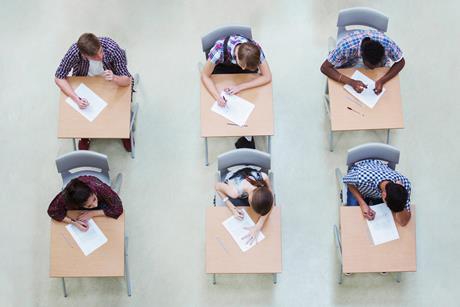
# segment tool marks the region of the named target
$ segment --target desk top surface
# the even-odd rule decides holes
[[[229,125],[230,121],[212,111],[211,108],[215,100],[209,93],[203,83],[200,80],[201,92],[200,104],[201,112],[201,137],[241,136],[274,135],[273,105],[272,88],[272,83],[267,84],[256,88],[245,90],[237,94],[239,96],[256,105],[248,119],[246,128],[233,125]],[[255,74],[219,74],[210,76],[220,93],[224,88],[252,80],[258,76]]]
[[[342,243],[343,273],[371,272],[411,272],[416,271],[416,226],[415,206],[411,204],[411,218],[408,224],[403,227],[396,223],[400,238],[374,247],[367,224],[358,206],[340,206],[340,228]]]
[[[266,222],[262,231],[266,238],[249,250],[245,252],[241,251],[237,244],[221,223],[232,215],[228,207],[218,207],[210,207],[206,209],[206,273],[278,273],[282,271],[281,238],[281,220],[279,207],[274,207],[269,217]],[[254,214],[250,212],[250,216],[254,218]],[[219,238],[223,245],[219,243]]]
[[[329,90],[331,126],[332,131],[363,130],[404,128],[401,100],[399,75],[384,84],[385,92],[375,106],[371,109],[365,105],[345,90],[342,84],[328,78]],[[364,68],[357,68],[338,69],[342,74],[351,77],[356,70],[360,71],[371,79],[376,80],[385,74],[389,68],[384,67],[371,70]],[[362,114],[361,115],[346,108],[351,108]]]
[[[109,103],[92,123],[65,102],[67,97],[64,93],[60,92],[59,107],[58,138],[129,138],[131,98],[131,86],[124,87],[120,87],[112,82],[108,81],[101,77],[67,77],[68,81],[75,90],[82,82],[104,100]]]
[[[97,217],[93,218],[95,222],[107,238],[107,242],[89,255],[85,256],[69,232],[65,229],[66,223],[51,220],[50,259],[50,277],[92,277],[115,276],[124,276],[124,213],[117,220],[109,217]],[[67,216],[76,217],[82,211],[69,211]]]

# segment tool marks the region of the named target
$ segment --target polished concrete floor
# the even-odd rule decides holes
[[[458,306],[459,244],[460,210],[454,192],[458,187],[460,146],[458,140],[460,132],[458,95],[460,34],[457,1],[340,1],[336,0],[270,1],[52,1],[0,0],[0,21],[2,44],[0,49],[1,161],[2,175],[0,201],[2,207],[0,279],[1,306],[378,306]],[[333,242],[332,225],[339,221],[333,168],[344,165],[346,149],[370,141],[385,141],[385,132],[350,132],[337,137],[333,154],[327,150],[328,123],[322,103],[324,79],[318,69],[327,52],[327,37],[335,34],[338,9],[358,5],[373,7],[390,15],[389,34],[404,49],[407,65],[401,74],[405,129],[393,132],[391,143],[401,149],[400,171],[411,179],[413,186],[413,202],[417,204],[417,272],[404,274],[400,285],[391,278],[373,274],[354,275],[338,285],[336,281],[338,265]],[[49,202],[59,190],[61,181],[55,169],[54,158],[72,150],[71,141],[57,139],[58,91],[53,81],[54,72],[62,56],[80,34],[88,31],[111,37],[127,50],[130,70],[141,75],[139,99],[140,105],[137,140],[137,156],[134,161],[125,153],[119,141],[95,141],[92,149],[108,155],[113,174],[122,171],[125,178],[121,194],[126,211],[126,226],[130,241],[130,256],[133,296],[128,299],[123,279],[68,279],[69,297],[63,299],[60,280],[49,278],[49,219],[46,212]],[[199,125],[199,84],[197,63],[204,60],[199,37],[218,26],[231,23],[250,24],[253,28],[253,34],[263,47],[272,70],[276,134],[271,145],[278,201],[282,207],[283,273],[278,276],[278,285],[272,285],[271,276],[219,276],[216,286],[205,273],[204,210],[211,205],[216,156],[232,148],[233,139],[210,139],[210,167],[203,166],[204,154]],[[265,149],[265,140],[259,139],[258,148]]]

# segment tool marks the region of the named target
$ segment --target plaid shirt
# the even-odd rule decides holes
[[[375,41],[379,42],[385,48],[385,54],[383,59],[382,66],[388,66],[391,64],[390,60],[394,62],[400,61],[403,57],[403,53],[396,43],[383,33],[375,30],[356,30],[342,38],[337,44],[336,48],[330,52],[327,58],[327,61],[334,65],[336,68],[344,66],[352,67],[356,65],[361,58],[361,43],[364,38],[368,37]]]
[[[210,49],[208,56],[208,60],[212,62],[212,63],[216,65],[224,62],[224,54],[223,50],[225,38],[223,38],[216,41],[215,45]],[[229,39],[227,44],[228,52],[231,56],[231,61],[233,64],[237,64],[236,59],[234,52],[236,46],[243,43],[250,42],[247,38],[237,35],[232,35]],[[260,52],[260,64],[265,60],[265,56],[260,45],[254,42],[259,48]]]
[[[385,163],[379,160],[372,160],[363,160],[355,163],[349,170],[347,174],[343,179],[343,183],[354,185],[364,197],[377,198],[382,198],[382,195],[379,186],[381,182],[386,180],[394,182],[400,181],[408,192],[408,198],[405,207],[407,211],[410,211],[410,201],[411,185],[408,179],[404,176],[393,170]]]
[[[113,40],[107,37],[100,37],[99,39],[104,53],[102,62],[104,70],[111,70],[115,75],[132,77],[127,68],[127,61],[125,51]],[[89,68],[89,61],[82,56],[75,42],[69,49],[62,60],[55,74],[55,78],[64,79],[72,71],[72,76],[87,76]]]

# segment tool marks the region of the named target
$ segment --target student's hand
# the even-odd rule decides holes
[[[224,97],[219,97],[219,99],[217,101],[219,106],[221,107],[225,107],[227,103]]]
[[[374,93],[377,95],[378,95],[382,92],[383,88],[383,82],[382,82],[379,80],[378,79],[375,83]]]
[[[246,244],[249,245],[250,245],[255,242],[256,243],[257,243],[257,239],[260,232],[260,230],[257,226],[253,226],[251,227],[245,227],[246,230],[248,230],[248,234],[247,234],[240,239],[244,240],[247,239]]]
[[[105,70],[103,74],[103,75],[105,79],[105,80],[109,81],[113,81],[114,77],[114,75],[112,71],[110,70]]]
[[[242,209],[235,207],[233,207],[232,212],[236,219],[237,218],[238,220],[242,220],[244,217],[244,212],[243,214]]]
[[[363,83],[364,82],[358,80],[354,80],[352,79],[350,83],[350,84],[356,92],[361,93],[366,87],[367,89],[367,85]]]
[[[375,211],[373,211],[367,204],[365,205],[361,205],[361,210],[364,217],[365,218],[368,220],[373,220],[375,217]]]
[[[94,215],[94,211],[86,211],[82,212],[77,218],[77,221],[83,221],[85,222],[92,218]]]
[[[242,89],[238,86],[233,86],[231,87],[225,88],[224,90],[227,94],[232,95],[239,93],[241,90]]]
[[[72,224],[80,230],[80,231],[85,232],[89,229],[89,225],[84,221],[76,220],[78,221],[73,221]]]
[[[84,109],[89,106],[89,102],[84,98],[77,97],[74,101],[79,107],[80,109]]]

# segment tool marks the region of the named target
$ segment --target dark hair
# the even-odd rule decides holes
[[[261,180],[255,180],[250,177],[244,178],[251,184],[256,187],[252,195],[251,206],[256,213],[262,216],[264,216],[269,213],[273,205],[273,195],[269,188],[266,185],[265,181]]]
[[[240,62],[244,65],[246,69],[251,70],[255,70],[258,68],[260,61],[260,57],[261,53],[259,47],[255,44],[251,42],[247,42],[239,45],[238,52],[238,58]]]
[[[99,39],[93,34],[91,33],[85,33],[80,36],[80,37],[77,42],[77,46],[81,53],[85,55],[92,56],[96,56],[101,46]]]
[[[408,193],[406,189],[401,185],[390,181],[389,183],[385,185],[386,197],[385,201],[389,208],[394,212],[400,212],[404,210],[408,197]]]
[[[367,37],[362,40],[361,45],[361,55],[363,59],[363,61],[365,61],[373,65],[377,65],[377,64],[381,63],[385,53],[385,49],[384,48],[378,41],[372,40],[368,37]]]
[[[88,185],[87,185],[76,178],[71,180],[64,190],[64,197],[66,204],[69,208],[73,208],[77,209],[82,207],[83,205],[88,199],[91,196],[92,192]]]

